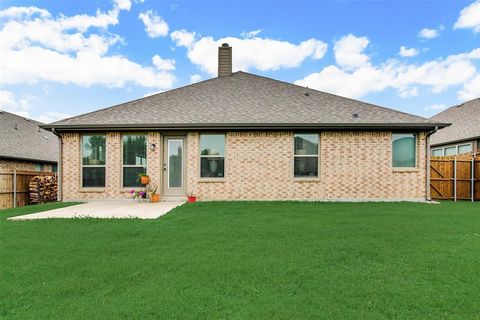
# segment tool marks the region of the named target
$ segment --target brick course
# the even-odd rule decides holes
[[[199,132],[190,132],[187,136],[187,191],[192,191],[197,195],[199,200],[228,200],[341,199],[373,200],[396,199],[420,200],[426,198],[425,185],[426,174],[425,165],[425,133],[419,133],[417,141],[417,169],[404,171],[395,171],[392,167],[391,131],[328,131],[320,132],[320,167],[319,178],[311,179],[293,178],[293,132],[284,131],[272,132],[250,131],[248,132],[227,132],[226,138],[225,178],[219,180],[199,178]],[[80,178],[80,135],[76,133],[62,133],[63,185],[63,195],[65,200],[111,199],[128,198],[128,190],[121,188],[121,134],[117,132],[107,133],[106,188],[94,191],[90,189],[82,190]],[[149,132],[147,148],[147,171],[153,184],[162,187],[162,138],[159,132]],[[149,147],[152,142],[157,146],[153,152]]]

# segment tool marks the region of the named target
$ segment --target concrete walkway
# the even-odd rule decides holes
[[[11,220],[27,220],[53,218],[128,218],[155,219],[167,213],[174,208],[185,203],[183,202],[170,202],[148,203],[138,202],[130,200],[122,200],[118,201],[93,201],[78,205],[30,214],[8,218]]]

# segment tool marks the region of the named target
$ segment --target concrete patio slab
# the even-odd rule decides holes
[[[146,203],[131,201],[120,200],[118,201],[94,201],[69,207],[62,208],[9,218],[9,220],[29,220],[36,219],[59,218],[128,218],[155,219],[167,213],[174,208],[186,202],[168,202]]]

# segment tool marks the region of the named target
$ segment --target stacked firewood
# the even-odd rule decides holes
[[[43,203],[48,202],[52,202],[57,200],[57,181],[56,177],[52,176],[36,176],[31,179],[29,186],[30,200],[31,204]]]

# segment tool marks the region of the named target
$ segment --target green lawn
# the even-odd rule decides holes
[[[437,205],[406,203],[312,203],[290,202],[219,202],[187,204],[156,220],[116,220],[78,219],[23,221],[7,221],[5,217],[49,209],[66,204],[54,204],[0,211],[0,319],[300,319],[480,319],[480,203],[448,202]]]

